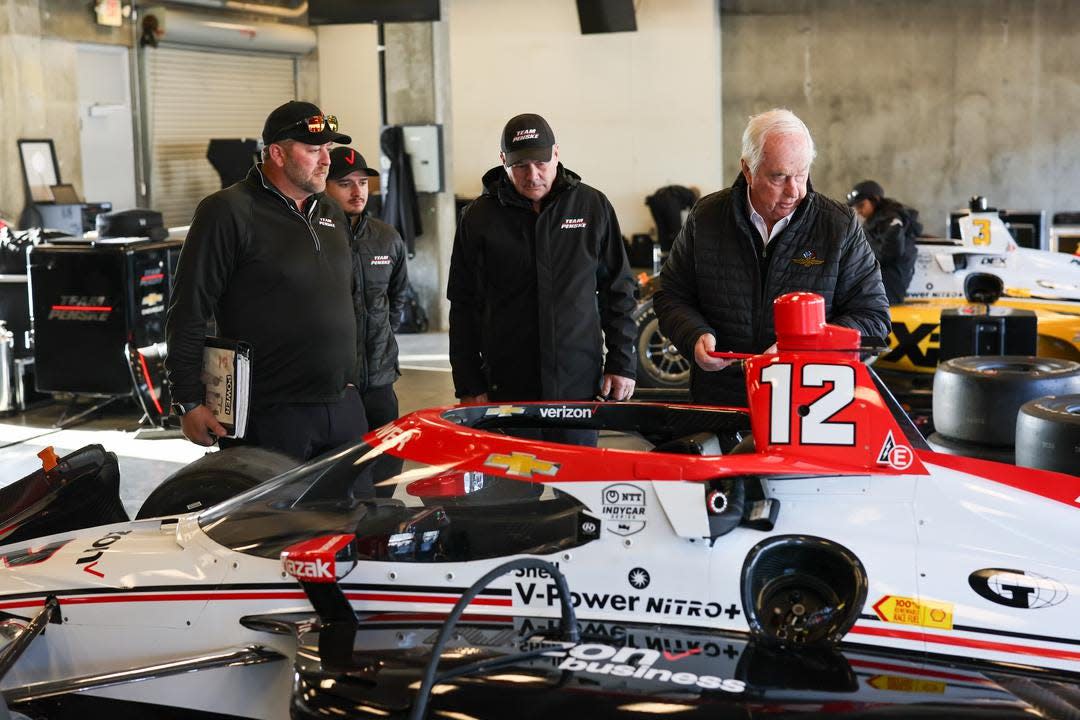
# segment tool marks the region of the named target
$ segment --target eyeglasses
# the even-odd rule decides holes
[[[314,115],[297,121],[286,126],[278,130],[275,134],[275,138],[279,139],[288,131],[295,127],[305,125],[309,134],[316,134],[321,132],[328,127],[331,132],[336,132],[338,128],[338,121],[335,115]]]

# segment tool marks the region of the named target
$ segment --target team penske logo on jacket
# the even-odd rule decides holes
[[[387,255],[376,255],[371,258],[370,263],[371,266],[386,266],[391,265],[391,256]]]
[[[324,217],[319,217],[318,220],[319,225],[326,227],[334,228],[337,226],[332,219]]]
[[[565,218],[561,225],[561,229],[574,229],[585,228],[587,224],[584,218]]]
[[[799,257],[793,258],[792,262],[793,262],[804,267],[808,267],[820,265],[824,263],[824,260],[818,258],[813,250],[807,248]]]

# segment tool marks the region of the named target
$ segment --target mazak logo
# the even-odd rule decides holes
[[[332,219],[324,217],[318,217],[318,224],[325,227],[334,228],[337,226]]]
[[[113,309],[111,305],[107,305],[107,296],[89,296],[61,295],[59,303],[52,305],[47,320],[104,322],[108,320]]]
[[[1054,606],[1064,601],[1068,596],[1068,591],[1065,585],[1051,578],[1026,571],[1010,569],[988,568],[977,570],[969,575],[969,585],[979,595],[990,602],[1009,607],[1021,609],[1037,609]]]
[[[792,262],[804,267],[808,267],[820,265],[824,263],[824,260],[819,259],[814,251],[810,249],[803,252],[799,257],[793,259]]]
[[[308,560],[294,560],[286,558],[283,563],[286,572],[299,580],[315,582],[329,582],[334,580],[334,576],[330,562],[322,559]]]
[[[528,140],[539,139],[539,134],[535,128],[529,128],[516,131],[511,143],[521,142]]]
[[[601,495],[602,505],[601,513],[607,521],[606,526],[609,531],[615,534],[625,536],[634,534],[642,530],[646,524],[646,500],[645,493],[640,487],[625,483],[615,484],[604,488]]]
[[[617,648],[609,645],[594,643],[584,643],[545,652],[545,656],[562,659],[558,666],[560,670],[616,677],[640,679],[740,694],[745,690],[745,682],[737,679],[727,679],[714,676],[654,667],[662,656],[669,662],[675,662],[700,653],[700,648],[676,655],[651,649],[628,647]]]
[[[585,228],[587,224],[584,218],[565,218],[561,225],[561,229],[572,229]]]
[[[593,416],[593,409],[584,407],[563,407],[543,407],[539,408],[539,413],[541,418],[564,419],[591,419]]]
[[[388,266],[392,264],[391,256],[387,255],[376,255],[371,258],[370,263],[371,266]]]

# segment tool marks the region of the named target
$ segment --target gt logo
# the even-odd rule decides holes
[[[330,568],[330,563],[324,560],[319,559],[308,561],[302,561],[286,559],[284,562],[286,572],[300,580],[316,581],[330,581],[334,580],[334,575]]]

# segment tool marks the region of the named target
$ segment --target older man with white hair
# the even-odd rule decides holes
[[[864,337],[884,339],[890,330],[888,305],[878,264],[853,212],[845,205],[815,192],[808,176],[816,152],[808,127],[788,109],[774,109],[751,117],[742,137],[741,172],[731,187],[704,197],[694,206],[672,249],[661,274],[661,287],[654,302],[661,329],[685,356],[692,357],[691,396],[698,403],[741,406],[747,404],[742,370],[707,354],[714,350],[754,353],[770,350],[775,343],[772,302],[776,297],[792,291],[816,292],[824,297],[828,322],[858,329]]]

